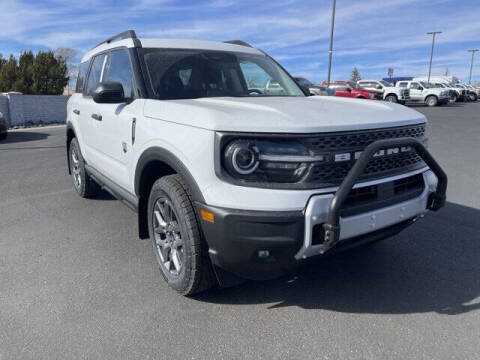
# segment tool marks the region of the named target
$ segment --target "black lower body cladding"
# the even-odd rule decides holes
[[[271,279],[286,273],[295,265],[295,255],[302,246],[304,233],[304,217],[303,212],[275,212],[238,210],[219,208],[197,204],[197,208],[206,210],[214,214],[214,223],[201,220],[201,226],[209,247],[209,253],[213,264],[237,276],[248,279],[259,280]]]
[[[209,248],[209,255],[216,268],[220,284],[224,284],[222,277],[226,272],[232,274],[236,277],[253,280],[264,280],[276,278],[291,272],[301,263],[294,258],[303,245],[305,230],[305,219],[302,211],[294,212],[282,212],[250,211],[219,208],[196,203],[198,212],[202,209],[214,214],[214,223],[201,219],[201,226]],[[395,235],[410,225],[413,221],[409,220],[386,228],[340,242],[325,255],[326,256],[373,242],[379,241]]]

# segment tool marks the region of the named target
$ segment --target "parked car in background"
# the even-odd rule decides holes
[[[474,85],[468,84],[470,85],[466,85],[469,89],[477,95],[477,101],[480,96],[480,88],[478,87],[472,86]]]
[[[467,91],[467,97],[469,101],[477,101],[478,99],[478,94],[475,90],[470,88],[466,85],[458,83],[459,84],[455,84],[455,87],[458,88],[463,89]]]
[[[361,80],[356,83],[363,88],[367,89],[367,90],[376,94],[376,98],[382,100],[395,103],[399,103],[404,105],[406,101],[410,100],[409,89],[395,87],[394,85],[386,81],[382,80]]]
[[[375,99],[375,94],[367,90],[362,88],[353,81],[342,81],[338,80],[330,82],[329,88],[335,90],[335,96],[362,99]],[[326,86],[326,81],[322,82],[322,86]]]
[[[313,83],[307,79],[302,77],[294,77],[294,79],[304,90],[309,92],[312,95],[331,96],[335,96],[335,91],[334,89],[330,89],[324,86],[318,85],[317,85]]]
[[[433,86],[438,88],[442,88],[449,91],[450,98],[450,102],[453,103],[459,101],[466,101],[468,96],[468,91],[464,89],[454,87],[456,86],[452,82],[452,77],[448,76],[435,76],[430,78],[430,82]],[[424,81],[424,82],[428,81],[428,77],[417,77],[412,80],[417,81]]]
[[[7,122],[2,112],[0,112],[0,140],[2,140],[6,139],[8,135]]]
[[[429,106],[436,106],[445,104],[449,102],[450,98],[449,91],[442,88],[437,88],[425,82],[417,81],[400,81],[396,83],[396,87],[401,88],[409,89],[410,93],[410,100],[413,102],[418,102],[423,103]]]

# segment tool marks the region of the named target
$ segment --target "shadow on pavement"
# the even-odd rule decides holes
[[[46,133],[25,131],[10,131],[9,130],[7,139],[0,141],[0,144],[8,144],[21,142],[36,141],[47,139],[50,135]]]
[[[441,212],[428,214],[425,218],[395,237],[368,247],[326,258],[316,260],[304,266],[294,275],[280,279],[266,282],[249,282],[233,288],[215,290],[196,297],[199,301],[228,304],[258,304],[273,303],[270,308],[296,306],[307,309],[323,309],[333,311],[352,313],[373,313],[396,314],[432,312],[453,315],[480,309],[480,210],[450,203]]]

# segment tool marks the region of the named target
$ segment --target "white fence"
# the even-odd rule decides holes
[[[66,119],[66,104],[69,97],[61,95],[26,95],[14,93],[8,93],[4,94],[0,94],[0,110],[7,119],[9,126],[19,126],[55,123],[64,123]]]

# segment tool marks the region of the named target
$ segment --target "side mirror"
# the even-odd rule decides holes
[[[379,90],[383,88],[382,85],[378,84],[376,85],[376,89],[380,89]]]
[[[348,87],[345,89],[349,92],[352,92],[352,89]]]
[[[419,88],[418,86],[418,90],[419,90],[423,91],[424,89],[424,88],[420,86]]]
[[[94,101],[97,103],[105,103],[114,104],[127,102],[124,95],[124,90],[122,84],[118,82],[100,82],[92,95]]]

